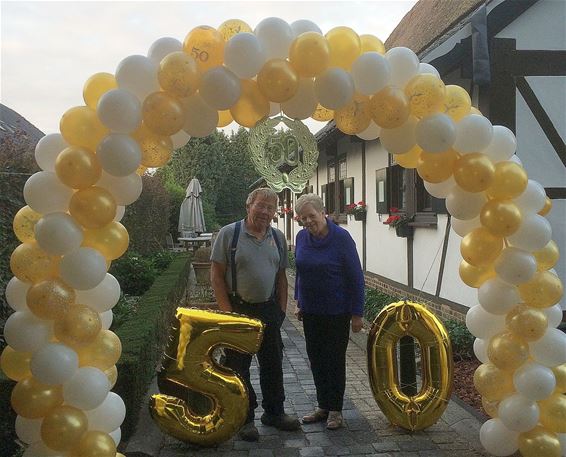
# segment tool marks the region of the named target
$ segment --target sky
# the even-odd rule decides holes
[[[111,1],[88,2],[84,1],[50,2],[0,1],[1,27],[0,102],[17,112],[45,133],[57,132],[60,118],[67,109],[84,104],[81,89],[88,78],[98,72],[114,73],[119,62],[127,56],[137,54],[145,55],[153,42],[161,37],[170,36],[182,42],[189,31],[200,24],[217,27],[226,20],[235,18],[243,20],[253,28],[263,19],[274,16],[279,17],[290,23],[299,19],[308,19],[316,23],[324,33],[337,26],[349,26],[359,34],[373,34],[384,42],[405,14],[414,6],[416,0],[376,0],[372,1],[343,1],[339,2],[317,1],[290,2],[286,1],[185,1],[181,2]],[[310,125],[311,130],[317,131],[316,126]]]

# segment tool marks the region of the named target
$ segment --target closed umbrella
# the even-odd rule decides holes
[[[197,178],[193,178],[190,182],[186,190],[186,197],[181,205],[179,219],[178,229],[182,237],[191,237],[206,231],[204,217],[202,201],[202,189],[200,183]]]

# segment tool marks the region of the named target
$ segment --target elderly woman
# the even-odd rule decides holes
[[[295,297],[297,301],[296,317],[303,322],[307,351],[316,388],[318,405],[312,413],[303,417],[303,423],[326,421],[326,429],[339,429],[343,424],[342,411],[345,388],[346,366],[346,351],[349,339],[350,321],[353,332],[359,332],[362,327],[362,321],[364,297],[364,279],[355,243],[348,232],[335,224],[326,217],[322,199],[315,194],[307,194],[300,197],[295,204],[295,210],[304,227],[296,236],[296,274]]]

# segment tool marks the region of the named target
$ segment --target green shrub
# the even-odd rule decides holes
[[[465,324],[459,321],[453,320],[447,320],[444,324],[450,337],[453,354],[453,358],[466,359],[470,359],[474,357],[473,345],[474,337],[468,330]]]
[[[205,263],[210,262],[211,251],[211,247],[209,246],[201,246],[194,252],[193,261],[196,262]]]
[[[382,309],[387,305],[394,302],[398,301],[398,298],[389,295],[377,289],[370,288],[366,288],[365,295],[364,316],[366,320],[372,322]]]
[[[168,268],[170,264],[179,254],[169,251],[158,251],[151,256],[151,262],[154,268],[159,272],[161,272]]]
[[[296,271],[295,254],[294,252],[289,250],[288,253],[288,259],[289,267],[292,271]]]
[[[123,323],[132,317],[136,313],[139,301],[141,297],[137,296],[129,296],[122,293],[119,300],[112,310],[113,312],[113,319],[112,323],[111,330],[115,332]]]
[[[151,258],[144,257],[136,253],[131,252],[113,262],[109,271],[117,278],[120,283],[123,292],[128,295],[141,295],[149,289],[157,276],[158,272],[154,266]]]

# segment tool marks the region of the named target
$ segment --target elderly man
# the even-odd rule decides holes
[[[298,430],[300,426],[298,419],[285,414],[283,405],[285,398],[283,385],[281,327],[287,307],[287,281],[285,271],[288,265],[286,240],[282,232],[269,226],[275,213],[278,200],[277,194],[269,188],[259,188],[250,193],[246,202],[247,218],[222,227],[212,249],[211,281],[219,308],[224,311],[234,312],[262,320],[265,325],[264,337],[257,355],[259,365],[261,390],[263,395],[262,405],[264,410],[261,421],[264,425],[273,426],[281,430]],[[226,366],[235,370],[244,380],[249,393],[249,408],[246,422],[239,432],[241,439],[248,441],[257,441],[260,435],[254,424],[254,411],[257,406],[257,398],[250,381],[250,368],[252,357],[232,350],[226,350]]]

